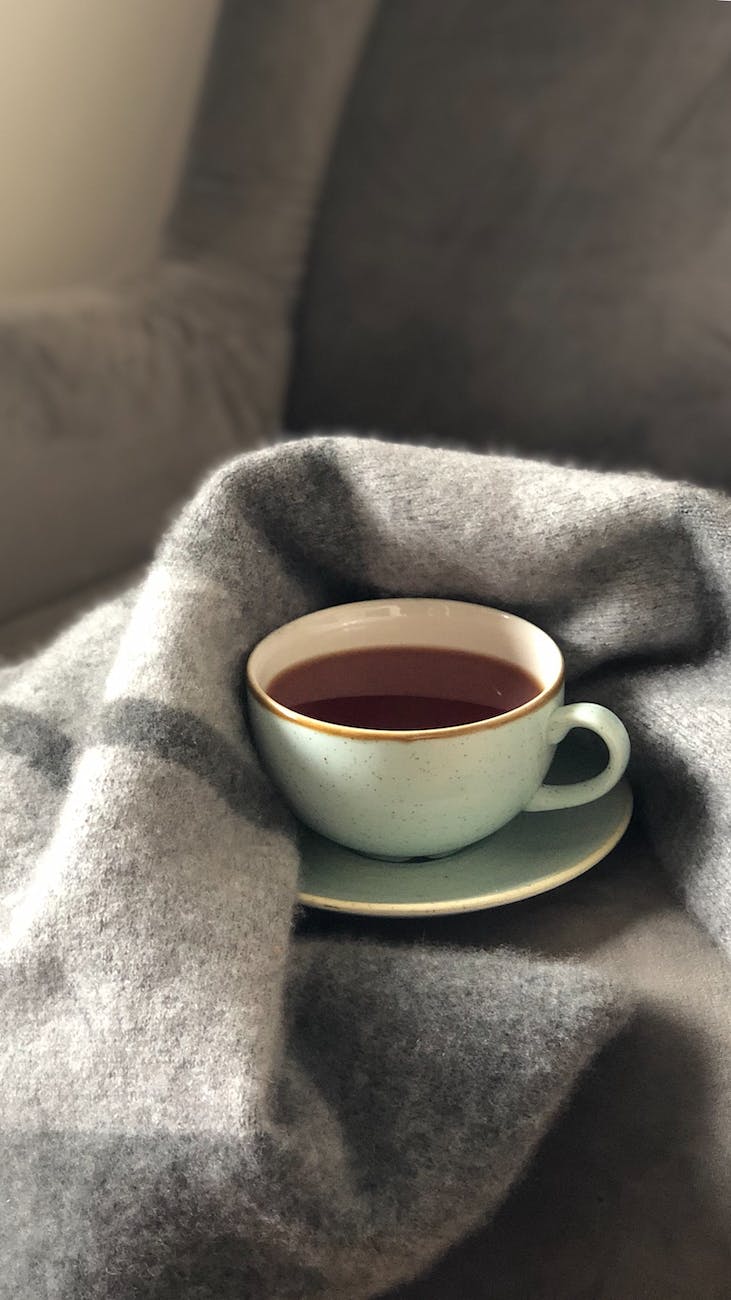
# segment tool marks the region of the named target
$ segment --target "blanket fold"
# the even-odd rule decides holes
[[[627,1021],[626,999],[592,970],[514,952],[398,944],[361,940],[293,937],[298,862],[296,826],[260,768],[250,741],[242,701],[242,670],[249,648],[277,625],[324,604],[384,594],[436,594],[503,605],[542,624],[565,649],[570,686],[612,703],[629,723],[637,751],[635,770],[650,834],[688,902],[722,942],[729,936],[727,744],[729,504],[714,494],[641,476],[602,475],[527,462],[345,438],[315,438],[240,458],[216,473],[171,527],[141,588],[95,610],[33,660],[0,671],[1,1062],[2,1296],[39,1297],[367,1297],[413,1276],[497,1207],[594,1055]]]

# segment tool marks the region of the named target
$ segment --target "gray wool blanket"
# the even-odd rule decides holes
[[[602,474],[530,462],[353,439],[323,438],[287,444],[240,458],[216,473],[171,527],[141,588],[90,613],[35,659],[0,671],[0,856],[2,879],[0,1295],[17,1300],[174,1298],[367,1297],[410,1278],[496,1210],[592,1060],[632,1015],[624,996],[594,970],[513,951],[374,941],[364,921],[358,937],[297,937],[297,828],[258,766],[242,707],[242,669],[248,650],[273,627],[319,606],[384,594],[436,594],[505,606],[545,626],[565,651],[570,691],[611,704],[627,720],[634,744],[633,776],[648,834],[687,905],[722,945],[731,942],[729,663],[731,504],[713,493],[646,477]]]

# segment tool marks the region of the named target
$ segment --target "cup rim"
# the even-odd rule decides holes
[[[450,738],[499,728],[536,711],[556,695],[564,685],[565,673],[563,654],[557,644],[545,630],[518,615],[480,602],[455,600],[435,596],[431,597],[380,597],[332,606],[323,606],[276,628],[260,640],[249,654],[246,665],[247,687],[258,703],[276,715],[314,731],[362,740],[393,740],[408,744],[418,740]],[[353,611],[364,605],[383,603],[389,599],[401,605],[415,605],[438,602],[451,606],[464,606],[495,613],[540,633],[555,647],[559,658],[559,670],[554,679],[528,702],[495,717],[448,727],[410,730],[374,729],[328,722],[308,716],[281,704],[268,693],[256,678],[254,661],[261,647],[285,628],[292,628],[325,612]]]

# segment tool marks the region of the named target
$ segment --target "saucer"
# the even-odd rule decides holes
[[[302,830],[299,900],[310,907],[354,914],[411,917],[474,911],[512,903],[549,891],[579,876],[606,857],[627,830],[634,798],[625,778],[607,794],[594,802],[574,808],[537,813],[523,813],[492,835],[448,857],[434,860],[393,863],[367,857],[338,845],[306,829]],[[560,784],[593,776],[605,765],[605,752],[588,733],[573,732],[560,746],[547,780]]]

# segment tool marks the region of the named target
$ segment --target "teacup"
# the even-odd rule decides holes
[[[519,813],[573,807],[599,798],[615,785],[626,769],[631,745],[623,723],[609,710],[595,703],[564,704],[564,669],[561,651],[549,635],[526,620],[494,608],[434,597],[370,600],[318,610],[277,629],[256,645],[247,662],[247,684],[250,724],[262,762],[295,814],[307,825],[332,840],[369,856],[397,860],[448,855],[493,833]],[[321,720],[277,700],[276,683],[286,671],[344,651],[418,647],[487,656],[511,666],[532,680],[530,698],[496,715],[457,725],[408,729],[371,728]],[[557,744],[576,726],[596,732],[606,744],[609,762],[599,775],[570,785],[543,784]],[[347,685],[353,697],[360,693],[357,679]]]

